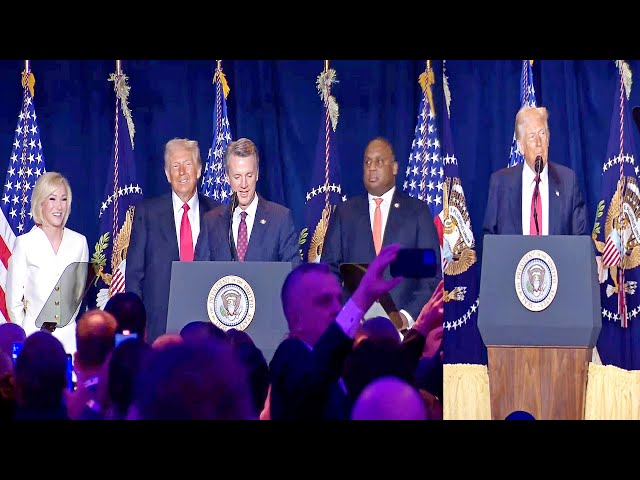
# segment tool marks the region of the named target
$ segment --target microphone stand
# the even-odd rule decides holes
[[[540,231],[537,212],[537,200],[539,192],[539,188],[540,176],[542,169],[542,159],[538,156],[535,163],[535,170],[536,174],[534,191],[533,202],[533,212],[536,230],[536,235],[540,236]]]
[[[233,236],[232,231],[233,217],[234,211],[236,207],[236,192],[233,192],[231,197],[230,204],[230,215],[228,233],[228,243],[230,251],[232,261],[237,261],[235,250],[233,243]]]

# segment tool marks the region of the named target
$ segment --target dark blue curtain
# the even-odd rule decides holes
[[[234,139],[245,135],[255,141],[262,155],[258,191],[268,198],[291,207],[299,226],[304,222],[303,199],[311,177],[322,105],[314,82],[324,66],[324,60],[226,60],[222,62],[231,90],[228,100],[229,118]],[[91,250],[98,236],[98,213],[104,190],[113,141],[115,99],[109,74],[115,71],[115,60],[32,60],[31,67],[36,79],[35,100],[47,169],[60,171],[69,178],[75,198],[68,226],[87,235]],[[164,143],[174,137],[189,137],[199,141],[204,162],[212,139],[215,60],[124,60],[122,65],[131,86],[129,102],[136,128],[135,151],[137,174],[145,196],[153,196],[168,191],[162,156]],[[519,99],[521,60],[449,60],[446,64],[452,98],[451,119],[454,142],[479,251],[481,255],[481,229],[491,172],[507,164]],[[398,181],[402,182],[414,133],[420,92],[418,78],[426,63],[421,60],[332,60],[339,82],[332,90],[341,111],[336,134],[344,188],[348,196],[362,193],[362,155],[368,139],[381,134],[393,143],[401,167]],[[599,196],[601,164],[606,153],[616,75],[614,60],[535,60],[533,68],[537,102],[550,110],[550,159],[576,169],[587,200],[591,223]],[[20,75],[25,62],[0,60],[0,165],[5,176],[21,101]],[[434,99],[438,112],[442,112],[441,83],[442,61],[433,60],[436,78]],[[630,105],[640,105],[640,86],[631,92]],[[640,74],[640,61],[630,61],[632,73]]]

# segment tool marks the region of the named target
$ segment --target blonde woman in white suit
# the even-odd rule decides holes
[[[64,323],[70,314],[72,318],[68,324],[54,329],[53,335],[61,341],[67,353],[74,354],[76,350],[75,330],[76,326],[75,318],[78,312],[68,312],[69,299],[78,297],[84,286],[85,276],[72,281],[73,293],[68,282],[58,282],[66,267],[75,262],[88,262],[89,256],[88,244],[85,236],[65,227],[71,210],[72,196],[70,185],[64,176],[56,172],[47,172],[39,177],[34,187],[31,198],[31,211],[35,225],[30,231],[17,237],[12,254],[8,263],[6,300],[10,321],[22,326],[28,335],[40,329],[36,324],[36,320],[52,292],[57,288],[56,295],[60,296],[52,305],[53,311],[47,311],[48,321]]]

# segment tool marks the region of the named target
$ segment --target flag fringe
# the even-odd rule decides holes
[[[22,73],[22,78],[21,83],[23,88],[28,85],[28,87],[30,91],[31,97],[34,97],[34,92],[35,78],[32,72],[26,73],[28,72],[24,71]]]
[[[622,77],[625,88],[625,91],[628,101],[630,98],[632,82],[632,73],[629,65],[626,61],[622,60],[616,60],[615,63],[619,70]]]
[[[446,106],[447,110],[447,115],[450,119],[450,111],[451,95],[449,86],[448,82],[448,78],[446,75],[446,60],[444,60],[443,63],[443,88],[445,99]]]
[[[339,114],[339,107],[334,96],[330,95],[331,85],[334,83],[340,83],[337,79],[336,72],[334,69],[329,69],[319,74],[316,81],[318,91],[321,98],[329,110],[329,114],[334,133],[336,130]]]
[[[224,73],[221,69],[217,69],[215,72],[213,79],[213,84],[215,84],[219,76],[223,91],[223,92],[225,100],[226,100],[230,91],[230,88],[227,81],[226,77]]]
[[[429,101],[430,111],[431,115],[435,114],[435,112],[432,93],[431,86],[435,84],[435,75],[432,69],[429,68],[419,76],[419,83],[422,89],[423,93],[426,93]]]
[[[130,91],[130,87],[127,83],[128,77],[124,74],[111,73],[108,80],[114,82],[114,89],[116,96],[121,102],[123,113],[127,122],[130,139],[131,140],[132,150],[134,149],[134,141],[135,127],[133,122],[132,115],[128,105],[128,98]]]

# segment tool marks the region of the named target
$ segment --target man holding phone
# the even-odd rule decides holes
[[[399,330],[404,330],[412,325],[423,307],[428,302],[442,277],[440,262],[439,239],[428,204],[416,198],[410,197],[395,187],[398,166],[391,143],[383,137],[376,137],[368,143],[364,153],[363,178],[368,195],[353,197],[338,205],[330,217],[328,229],[324,241],[320,261],[329,264],[333,272],[340,276],[339,269],[341,263],[371,263],[383,246],[395,243],[406,249],[419,249],[397,257],[405,260],[394,265],[394,274],[406,277],[402,282],[391,290],[390,295],[399,310],[403,324]],[[431,261],[425,263],[424,259],[430,257],[424,252],[429,249],[435,251],[435,273]],[[415,267],[415,260],[422,267],[409,273],[409,267]],[[391,274],[387,269],[386,276],[390,278]]]

